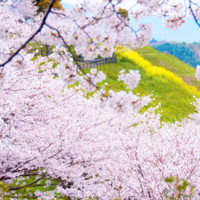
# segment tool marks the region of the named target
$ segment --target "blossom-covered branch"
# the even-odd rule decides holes
[[[37,34],[41,31],[43,27],[46,22],[48,16],[56,0],[52,0],[47,10],[45,15],[42,20],[42,22],[40,26],[37,30],[37,31],[32,34],[32,36],[30,36],[26,42],[11,55],[4,63],[0,64],[1,71],[0,74],[3,72],[4,66],[12,60],[24,47],[26,47],[27,44],[34,39]]]

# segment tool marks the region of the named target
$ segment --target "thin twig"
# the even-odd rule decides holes
[[[0,68],[2,68],[0,74],[2,74],[4,68],[6,64],[7,64],[22,50],[36,35],[41,31],[43,27],[46,22],[48,16],[56,0],[52,0],[52,1],[49,6],[45,15],[40,26],[34,34],[22,45],[19,49],[15,51],[15,53],[10,56],[4,63],[0,64]]]
[[[9,190],[18,190],[24,188],[29,187],[33,185],[42,179],[46,177],[45,176],[44,174],[43,176],[37,179],[33,182],[29,184],[23,186],[17,187],[10,187]]]
[[[69,51],[73,58],[73,59],[80,70],[87,78],[88,79],[90,84],[96,88],[101,94],[101,95],[107,99],[108,97],[108,96],[104,94],[104,93],[99,90],[100,88],[93,83],[91,79],[84,70],[79,63],[78,64],[77,58],[73,52],[70,46],[70,45],[67,44],[67,43],[62,36],[59,30],[53,27],[46,23],[45,24],[46,26],[51,29],[57,32],[57,33],[59,37],[62,41],[65,46]]]

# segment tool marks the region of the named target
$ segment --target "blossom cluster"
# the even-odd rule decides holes
[[[52,9],[41,15],[34,15],[36,9],[31,0],[9,1],[0,1],[0,19],[2,23],[0,29],[0,62],[0,100],[0,181],[6,184],[12,183],[15,179],[26,175],[30,172],[35,171],[42,175],[60,180],[55,190],[48,192],[35,191],[36,199],[54,199],[57,193],[67,197],[75,198],[122,199],[163,199],[167,197],[188,196],[196,200],[200,199],[200,131],[199,118],[200,106],[197,102],[197,114],[182,123],[168,124],[161,124],[159,114],[155,114],[155,108],[151,108],[142,113],[137,112],[151,101],[150,97],[139,98],[131,93],[110,91],[109,97],[103,103],[97,94],[87,100],[82,90],[89,92],[95,89],[97,83],[105,79],[105,73],[93,69],[84,76],[77,74],[78,64],[71,58],[76,56],[72,51],[73,47],[77,55],[81,54],[87,59],[95,58],[99,54],[104,57],[111,56],[115,50],[115,45],[128,45],[132,47],[141,46],[148,43],[151,38],[151,25],[140,25],[137,30],[133,29],[127,19],[120,17],[118,10],[124,1],[99,1],[94,4],[87,0],[67,12],[62,11],[56,12]],[[175,29],[184,23],[186,15],[193,14],[198,24],[199,16],[199,1],[176,1],[142,0],[134,1],[129,14],[135,20],[143,16],[149,16],[155,13],[165,17],[165,22],[167,26]],[[52,54],[47,57],[39,57],[36,61],[32,55],[26,53],[28,49],[26,42],[34,38],[38,47],[42,44],[56,45]],[[135,88],[140,80],[139,72],[130,71],[126,75],[122,70],[118,79],[124,81],[130,89]],[[186,180],[194,190],[192,196],[188,189],[178,193],[177,187],[173,187],[164,180],[171,177],[175,177],[179,180]],[[5,195],[3,188],[0,186],[0,197],[4,198],[12,188],[8,188]],[[79,85],[70,90],[68,86],[79,81]],[[197,68],[197,79],[198,75],[199,68]],[[6,70],[2,70],[6,65]]]
[[[68,47],[73,45],[78,56],[80,53],[87,59],[95,58],[99,54],[103,57],[108,57],[112,55],[115,50],[115,45],[124,45],[133,47],[142,46],[148,43],[152,38],[152,29],[150,24],[140,24],[137,28],[133,28],[127,18],[124,18],[118,13],[119,9],[125,7],[128,11],[129,17],[136,21],[143,16],[148,16],[156,14],[163,18],[164,24],[168,27],[175,29],[179,28],[186,20],[187,16],[192,15],[197,23],[199,25],[199,14],[200,7],[198,1],[192,0],[183,1],[183,0],[174,1],[170,0],[161,1],[157,0],[143,0],[137,1],[133,0],[129,2],[127,8],[125,1],[96,1],[92,4],[90,0],[86,0],[78,4],[71,9],[66,11],[62,10],[59,11],[52,9],[48,11],[47,15],[40,13],[39,15],[35,15],[37,8],[35,3],[34,5],[32,0],[21,0],[20,3],[17,1],[8,0],[0,2],[0,19],[2,23],[0,30],[0,44],[1,48],[0,55],[1,63],[0,68],[4,67],[9,60],[10,56],[15,55],[15,52],[21,53],[21,51],[17,52],[26,42],[29,38],[33,38],[40,44],[56,45]],[[17,63],[24,63],[24,57],[22,53],[15,61]]]
[[[200,65],[197,65],[196,70],[195,76],[198,81],[200,80]]]
[[[182,123],[168,124],[160,124],[159,116],[152,108],[143,113],[137,113],[139,109],[150,101],[149,97],[140,98],[124,92],[117,93],[110,92],[111,98],[102,103],[99,97],[95,96],[88,99],[84,98],[81,90],[68,89],[61,78],[52,79],[57,69],[52,69],[51,64],[47,62],[45,71],[38,73],[38,64],[42,60],[38,59],[29,68],[13,73],[12,68],[8,68],[9,78],[0,91],[1,100],[0,125],[1,136],[0,141],[0,179],[6,181],[8,177],[9,182],[31,170],[44,169],[48,176],[61,179],[62,183],[58,184],[54,192],[34,192],[38,199],[56,198],[56,192],[62,195],[84,199],[90,197],[95,197],[101,199],[154,199],[163,198],[167,190],[169,195],[175,195],[175,189],[164,180],[172,176],[187,180],[194,188],[193,200],[199,199],[200,185],[200,157],[199,153],[200,133],[200,126],[198,122],[198,115],[193,115],[190,120],[186,120]],[[92,68],[91,73],[96,74],[96,70]],[[186,189],[184,195],[190,194]],[[135,105],[132,109],[130,101]],[[197,102],[198,114],[200,107]]]
[[[125,75],[125,70],[121,70],[119,76],[118,75],[118,80],[122,80],[123,81],[127,84],[130,89],[132,89],[136,88],[141,78],[141,75],[140,75],[138,70],[134,71],[135,70],[130,70],[128,74],[127,72]]]

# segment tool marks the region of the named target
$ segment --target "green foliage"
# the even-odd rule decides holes
[[[59,75],[57,74],[55,74],[53,78],[54,79],[59,78]]]
[[[164,192],[163,193],[166,200],[180,200],[182,199],[187,200],[191,200],[194,194],[194,188],[196,188],[187,181],[187,180],[179,178],[180,177],[175,177],[171,176],[171,177],[165,179],[165,182],[170,186],[170,190],[168,189],[164,190]]]
[[[71,51],[76,58],[77,55],[75,50],[75,46],[73,45],[72,45],[67,49],[67,52],[71,53]],[[70,49],[69,50],[69,48],[70,48]]]
[[[60,184],[60,180],[58,179],[53,179],[50,177],[45,173],[39,173],[36,171],[30,171],[29,174],[19,177],[14,180],[10,183],[6,183],[0,182],[0,190],[2,191],[0,194],[0,199],[4,200],[15,199],[21,200],[28,199],[37,199],[36,195],[35,194],[36,191],[45,192],[54,191],[56,187]],[[55,193],[56,199],[70,200],[69,199],[69,198],[62,195],[58,193]]]
[[[172,175],[171,177],[165,178],[165,182],[168,183],[172,183],[176,180],[175,179]]]
[[[37,8],[37,14],[44,13],[45,13],[50,4],[50,0],[32,0],[32,2]],[[63,8],[60,2],[62,1],[60,0],[56,0],[53,6],[53,8],[58,10],[62,10]]]
[[[128,14],[128,10],[121,8],[119,8],[118,13],[120,16],[126,20],[130,20]]]
[[[37,56],[41,56],[44,57],[49,55],[52,54],[53,50],[56,47],[54,46],[50,46],[46,44],[46,45],[39,43],[29,43],[28,45],[29,47],[29,51],[27,52],[31,53],[35,53],[33,58],[32,59],[33,61],[37,59],[39,57]],[[37,51],[37,53],[34,52]]]
[[[52,66],[52,67],[54,70],[57,66],[59,64],[54,62]]]

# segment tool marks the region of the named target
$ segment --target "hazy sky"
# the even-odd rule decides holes
[[[193,18],[191,17],[187,18],[187,20],[186,22],[180,29],[176,30],[169,29],[164,27],[161,20],[157,16],[153,16],[148,18],[144,18],[139,22],[150,23],[151,23],[153,27],[153,38],[160,41],[163,40],[169,41],[184,42],[192,43],[193,42],[200,42],[200,29],[195,23]],[[135,23],[133,20],[132,23]]]
[[[177,30],[173,30],[165,28],[162,24],[161,19],[160,19],[156,16],[153,16],[151,17],[146,18],[148,17],[142,19],[138,22],[136,23],[151,23],[153,27],[153,38],[160,41],[162,40],[169,41],[185,42],[189,43],[196,42],[200,42],[200,29],[195,23],[193,18],[192,17],[188,18],[184,26]],[[62,3],[65,9],[67,10],[72,8],[74,3],[81,2],[81,0],[62,0]],[[131,20],[131,25],[132,23],[135,27],[136,22]],[[126,4],[127,8],[129,7],[129,3],[127,3],[131,1],[127,1]]]

